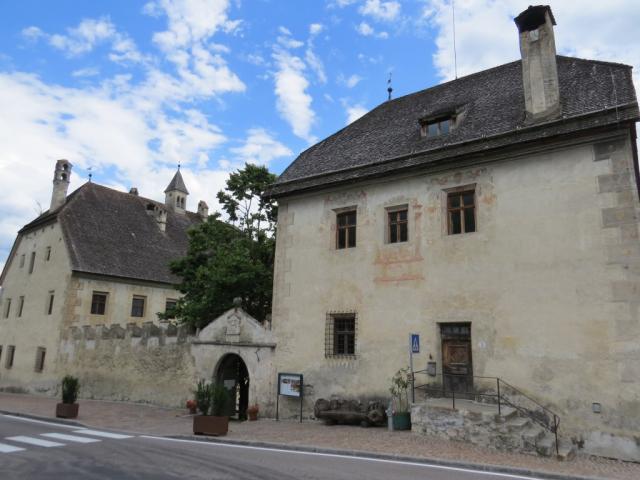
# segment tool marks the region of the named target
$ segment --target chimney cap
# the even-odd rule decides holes
[[[520,33],[535,30],[546,22],[545,14],[548,13],[553,26],[556,22],[551,9],[550,5],[539,5],[537,6],[530,6],[524,11],[519,14],[514,20]]]
[[[131,187],[129,193],[130,194],[137,196],[139,195],[138,189],[135,187]]]

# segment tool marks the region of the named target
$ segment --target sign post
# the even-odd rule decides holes
[[[415,403],[415,383],[414,378],[413,357],[413,353],[417,354],[420,353],[420,339],[419,334],[410,334],[409,342],[410,362],[410,366],[412,386],[412,403]]]
[[[276,420],[279,421],[279,399],[280,395],[300,398],[300,423],[302,423],[303,398],[304,392],[303,375],[295,373],[278,373],[278,388],[276,406]]]

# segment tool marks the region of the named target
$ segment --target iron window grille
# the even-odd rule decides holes
[[[325,337],[325,357],[330,358],[340,357],[345,358],[356,358],[357,317],[357,312],[331,312],[326,314]]]
[[[467,190],[459,192],[448,192],[447,198],[448,233],[451,235],[465,233],[476,232],[475,190]]]
[[[93,292],[91,307],[91,314],[96,315],[103,315],[105,314],[107,299],[107,293],[101,292]]]
[[[132,298],[131,313],[131,317],[144,317],[145,305],[145,297],[139,296],[135,296]]]

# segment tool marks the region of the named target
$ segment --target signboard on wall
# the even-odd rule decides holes
[[[278,373],[278,394],[280,395],[294,397],[301,397],[303,386],[303,374],[287,373]]]
[[[419,334],[411,334],[411,352],[414,353],[420,353],[420,339]]]

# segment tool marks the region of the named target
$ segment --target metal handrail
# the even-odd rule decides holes
[[[430,373],[426,370],[414,371],[412,377],[412,397],[415,403],[415,389],[421,389],[426,392],[433,391],[445,396],[450,393],[452,401],[452,408],[455,409],[456,394],[459,396],[468,396],[494,398],[497,400],[498,409],[498,413],[501,414],[502,404],[508,405],[516,410],[555,435],[556,454],[559,450],[558,441],[558,430],[560,423],[560,417],[555,413],[509,383],[498,377],[456,374],[448,374],[444,373],[436,374]],[[496,393],[483,393],[475,391],[470,392],[466,391],[462,392],[447,388],[444,380],[446,376],[491,380],[496,382]],[[544,412],[543,418],[533,410],[524,407],[518,404],[507,395],[505,395],[505,387],[512,390],[515,394],[526,399],[534,404]],[[417,385],[415,381],[416,374],[426,374],[432,377],[442,376],[442,386],[431,388],[429,384]]]

